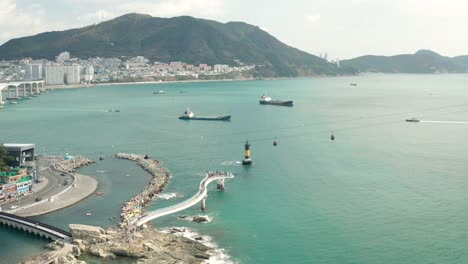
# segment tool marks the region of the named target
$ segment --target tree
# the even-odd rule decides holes
[[[4,171],[9,169],[10,165],[14,162],[14,158],[8,155],[8,152],[6,148],[2,145],[0,145],[0,171]]]

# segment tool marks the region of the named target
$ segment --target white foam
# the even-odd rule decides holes
[[[221,161],[221,166],[229,166],[234,165],[238,163],[238,161],[223,161],[222,163]]]
[[[97,170],[96,173],[104,173],[108,171],[105,170]]]
[[[207,252],[210,256],[209,260],[205,260],[201,263],[208,264],[237,264],[237,262],[233,261],[226,251],[225,249],[221,248],[213,241],[212,237],[204,235],[200,235],[200,234],[192,230],[185,227],[175,227],[171,228],[160,231],[166,233],[170,233],[174,232],[174,235],[178,236],[182,236],[192,240],[197,241],[211,248]],[[175,232],[174,228],[179,230],[182,232]],[[200,238],[201,236],[202,240],[200,240],[194,238]]]
[[[449,124],[468,124],[468,122],[464,121],[436,121],[424,120],[419,121],[422,123],[432,123]]]
[[[177,193],[160,193],[162,194],[157,194],[157,197],[161,199],[168,200],[173,198],[182,197]]]

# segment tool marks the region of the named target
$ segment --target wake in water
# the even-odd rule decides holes
[[[468,124],[468,122],[466,121],[440,121],[424,120],[419,121],[422,123],[430,123],[447,124]]]
[[[105,173],[108,171],[104,170],[97,170],[96,173]]]
[[[157,194],[157,196],[159,199],[168,200],[175,198],[183,197],[183,196],[177,193],[160,193],[162,194]]]
[[[194,231],[184,227],[176,227],[160,231],[166,233],[172,233],[177,236],[182,236],[191,240],[199,242],[211,248],[208,252],[210,256],[209,260],[205,260],[201,263],[208,264],[236,264],[227,253],[225,249],[219,247],[213,240],[210,236],[201,235]]]
[[[222,163],[221,161],[221,166],[230,166],[242,163],[239,161],[223,161]]]

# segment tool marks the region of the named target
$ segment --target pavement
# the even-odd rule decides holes
[[[79,174],[74,174],[76,181],[76,187],[71,187],[68,191],[61,195],[53,201],[48,201],[26,209],[24,209],[14,213],[20,216],[33,216],[46,214],[69,206],[79,202],[80,201],[93,194],[96,190],[98,186],[98,181],[91,177]]]

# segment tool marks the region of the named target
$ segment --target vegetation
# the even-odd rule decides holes
[[[429,50],[421,50],[413,54],[408,54],[392,56],[388,57],[384,56],[375,56],[369,55],[347,60],[341,62],[341,65],[347,67],[352,67],[361,72],[401,73],[463,73],[468,72],[468,56],[463,56],[452,58],[446,57]]]
[[[9,169],[9,167],[14,161],[13,157],[9,156],[6,148],[2,145],[0,145],[0,171],[5,171]]]
[[[10,40],[0,47],[0,59],[17,59],[22,57],[43,58],[52,59],[62,51],[69,51],[74,56],[82,58],[99,56],[104,57],[137,56],[144,56],[153,61],[181,61],[193,64],[207,63],[211,65],[216,64],[227,64],[234,66],[239,62],[264,66],[255,74],[259,77],[273,77],[280,76],[289,77],[313,75],[333,75],[355,73],[351,68],[341,68],[318,57],[286,45],[258,27],[241,22],[222,23],[185,16],[170,18],[159,18],[138,14],[129,14],[111,20],[87,27],[57,32],[49,32],[27,37]]]

